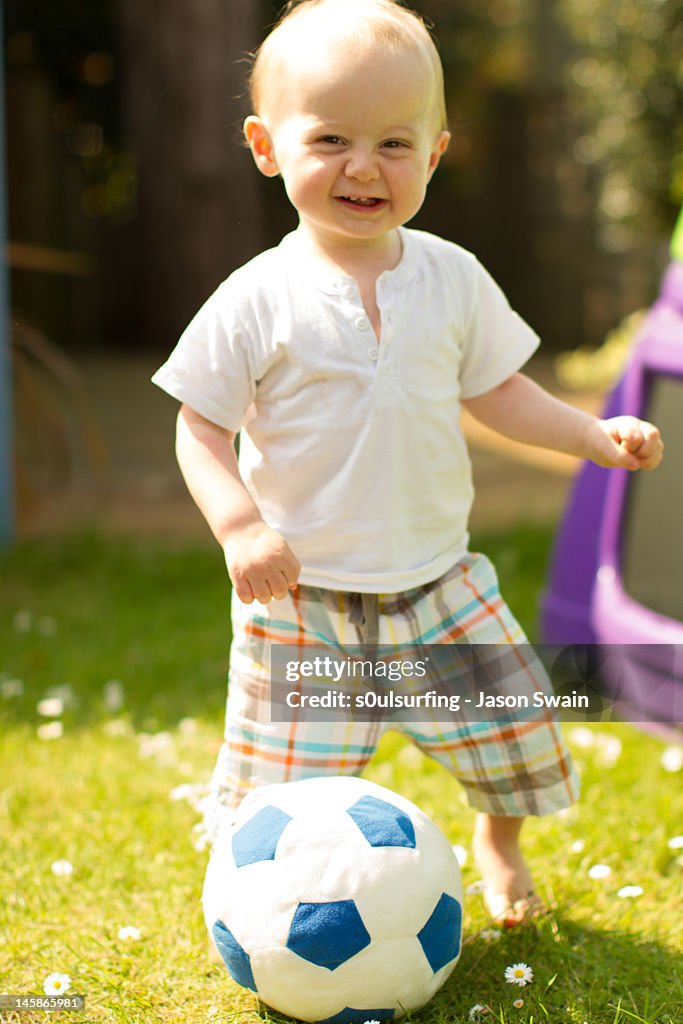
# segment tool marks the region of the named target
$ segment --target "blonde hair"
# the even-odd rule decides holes
[[[254,55],[248,82],[252,110],[257,114],[261,112],[267,87],[269,68],[279,42],[285,42],[286,34],[294,29],[297,22],[307,16],[323,15],[325,8],[329,8],[331,13],[340,16],[340,23],[349,38],[373,42],[393,50],[408,46],[422,48],[428,57],[434,71],[440,129],[448,129],[443,70],[435,40],[423,18],[415,11],[402,5],[398,0],[290,0],[280,14],[279,19]]]

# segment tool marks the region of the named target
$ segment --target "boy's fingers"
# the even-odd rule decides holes
[[[270,588],[272,597],[278,600],[284,598],[287,594],[290,586],[284,573],[280,572],[274,579],[270,581]]]
[[[234,589],[240,601],[245,604],[251,604],[254,600],[254,595],[251,588],[245,580],[245,582],[233,583]]]

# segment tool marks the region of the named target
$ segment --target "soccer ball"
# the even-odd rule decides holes
[[[209,862],[203,893],[204,916],[209,930],[235,982],[255,992],[261,1001],[284,1015],[327,1024],[357,1024],[394,1019],[427,1003],[451,973],[461,952],[462,890],[458,863],[448,841],[434,823],[414,804],[378,785],[353,777],[325,777],[259,788],[242,800],[232,831],[217,842]]]

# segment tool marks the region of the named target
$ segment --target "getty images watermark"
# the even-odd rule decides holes
[[[360,721],[388,715],[419,722],[439,719],[463,721],[533,721],[555,716],[574,721],[624,720],[634,722],[660,722],[674,727],[683,720],[683,649],[672,645],[555,645],[467,644],[459,643],[416,647],[360,646],[337,651],[322,645],[295,646],[274,644],[271,650],[271,720],[281,722],[306,720],[335,721],[351,718]]]

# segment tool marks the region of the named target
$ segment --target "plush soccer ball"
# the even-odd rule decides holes
[[[254,791],[240,805],[232,831],[216,844],[208,866],[203,897],[205,921],[233,978],[278,1012],[307,1021],[359,1024],[396,1018],[425,1004],[449,976],[459,958],[461,938],[462,890],[458,863],[443,833],[416,805],[373,783],[353,777],[333,777],[263,787]]]

